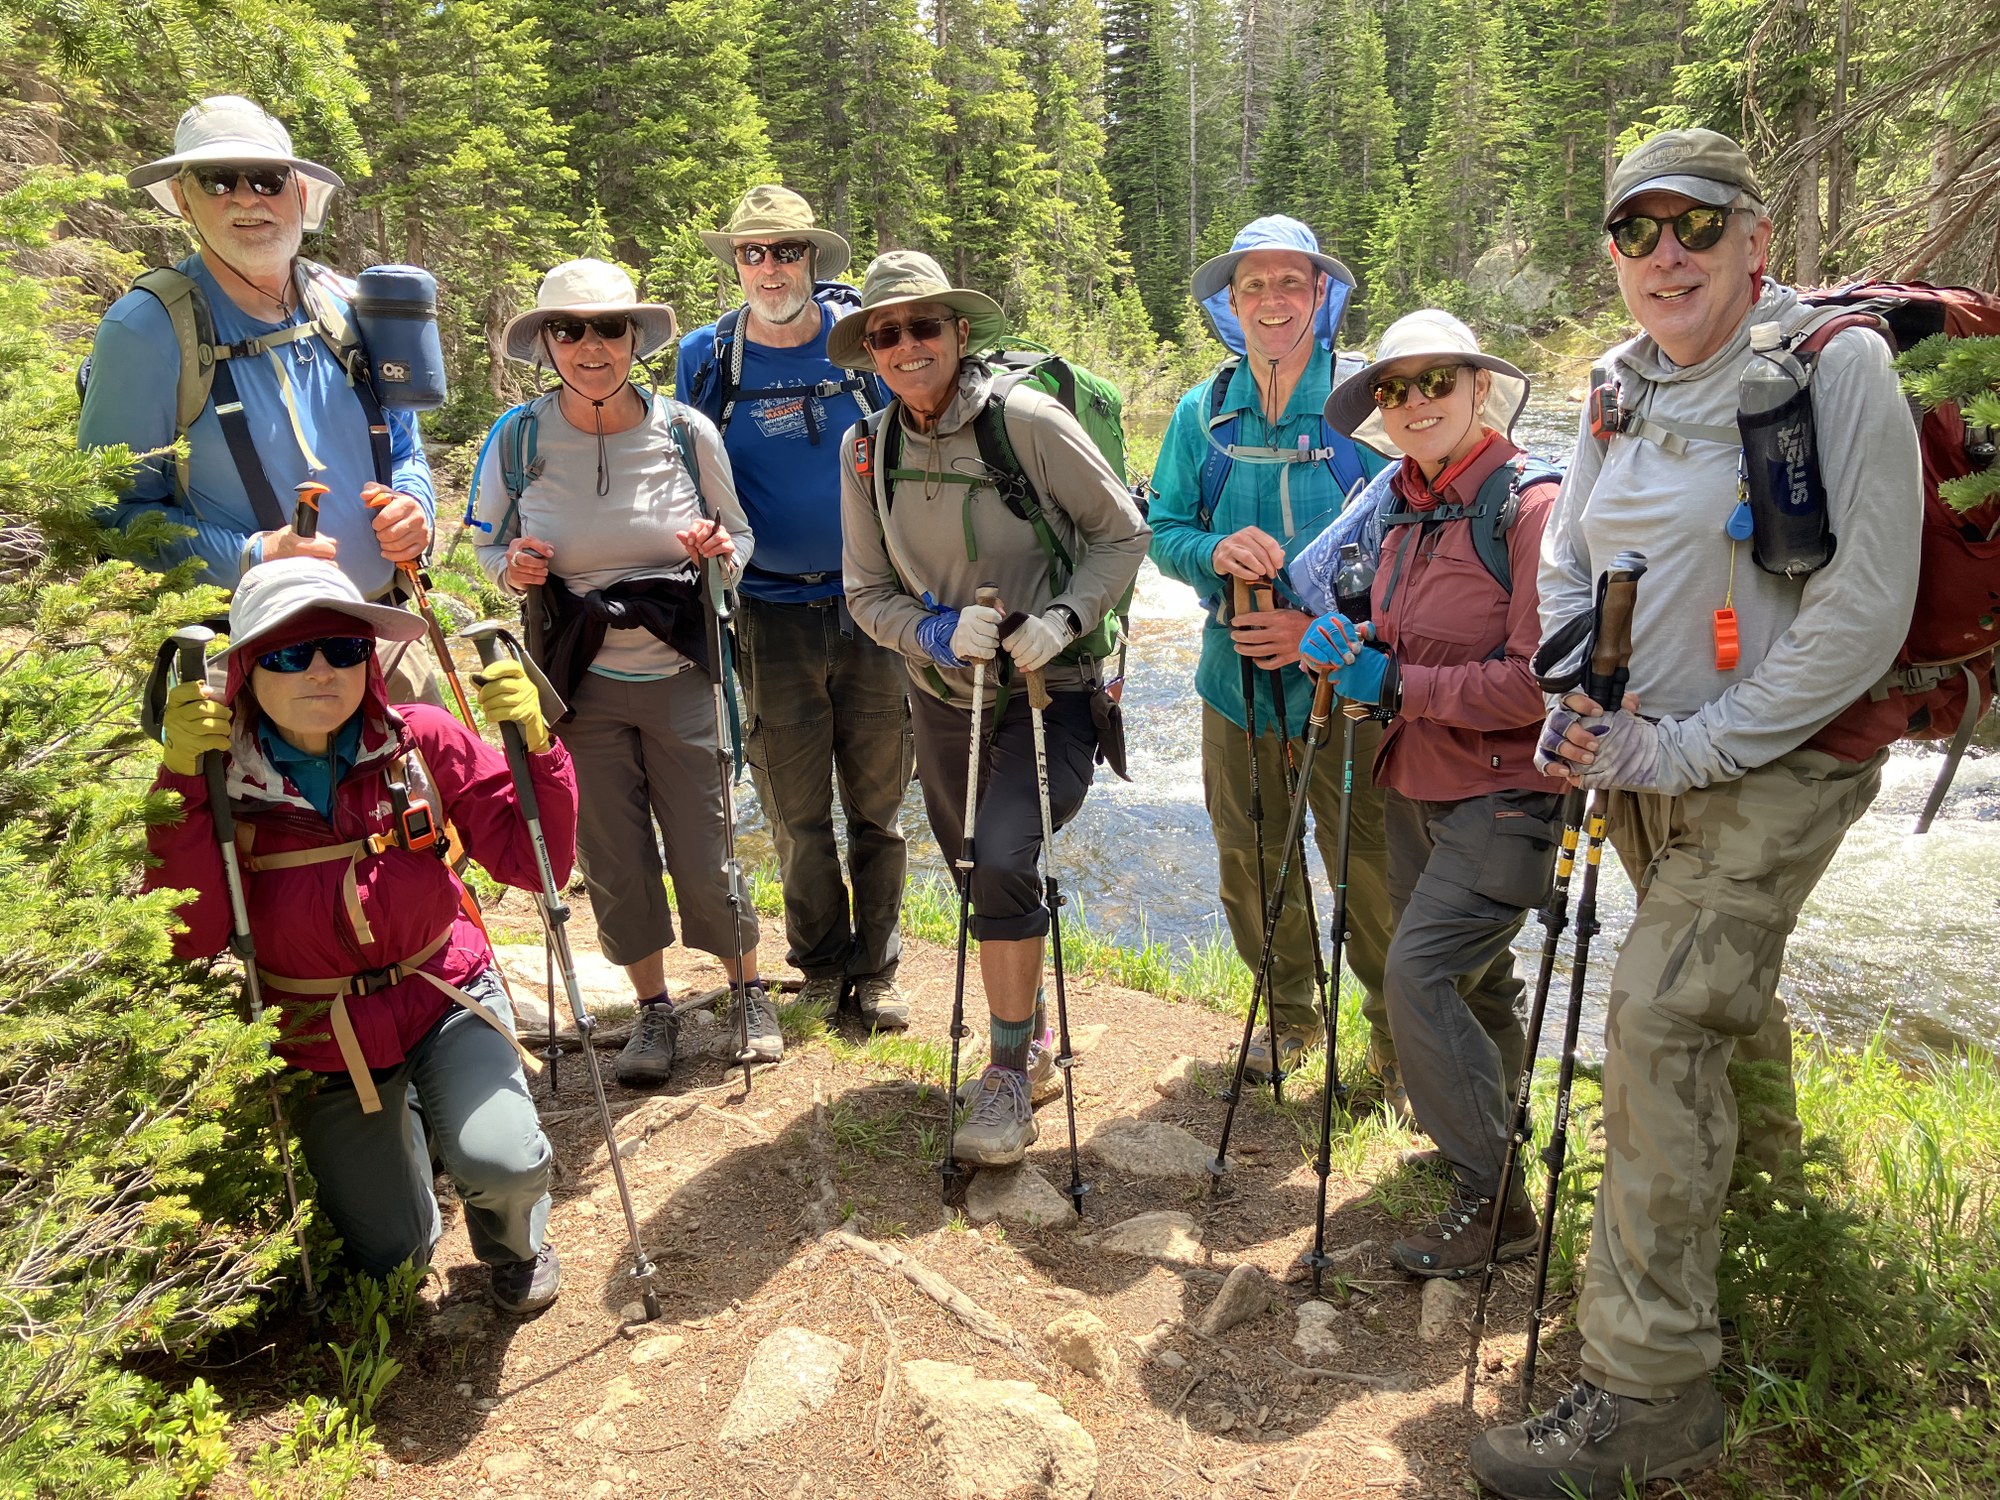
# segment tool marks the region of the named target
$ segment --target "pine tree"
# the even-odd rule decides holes
[[[1048,162],[1034,138],[1036,102],[1022,70],[1020,16],[1013,0],[938,0],[933,16],[938,75],[952,127],[942,145],[943,207],[949,241],[938,258],[957,285],[977,287],[1019,312],[1029,299],[1039,248],[1035,242],[1051,180]]]
[[[1049,191],[1042,204],[1041,257],[1050,293],[1075,308],[1086,310],[1111,293],[1115,280],[1130,267],[1122,248],[1120,215],[1105,174],[1104,73],[1103,21],[1096,0],[1022,0],[1024,77],[1036,101],[1035,139],[1046,163]]]

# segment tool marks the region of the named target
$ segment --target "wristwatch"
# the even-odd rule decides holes
[[[1066,623],[1071,641],[1080,638],[1082,633],[1080,617],[1071,607],[1059,603],[1051,605],[1044,614],[1058,616]]]

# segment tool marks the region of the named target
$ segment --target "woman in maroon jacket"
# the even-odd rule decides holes
[[[1309,628],[1302,650],[1308,662],[1335,669],[1338,691],[1391,717],[1374,770],[1384,789],[1390,895],[1397,924],[1385,967],[1385,994],[1403,1078],[1417,1121],[1441,1148],[1422,1160],[1450,1171],[1455,1191],[1435,1220],[1391,1247],[1391,1258],[1414,1276],[1459,1278],[1485,1264],[1489,1218],[1508,1150],[1507,1104],[1526,1052],[1519,1005],[1524,986],[1503,958],[1528,909],[1544,900],[1551,881],[1561,802],[1532,762],[1545,702],[1530,666],[1539,638],[1536,580],[1541,536],[1557,486],[1554,472],[1527,460],[1508,435],[1529,394],[1527,378],[1510,363],[1482,354],[1471,331],[1447,313],[1429,309],[1400,319],[1385,332],[1376,361],[1334,389],[1324,410],[1331,426],[1403,458],[1392,478],[1368,623],[1330,612]],[[1502,1223],[1501,1257],[1518,1259],[1536,1247],[1537,1223],[1516,1172]]]
[[[214,956],[229,942],[231,910],[200,760],[223,751],[261,983],[278,1017],[278,1053],[288,1064],[323,1075],[294,1118],[320,1197],[356,1265],[379,1276],[406,1260],[427,1263],[441,1231],[425,1128],[462,1199],[474,1253],[491,1267],[494,1299],[507,1311],[530,1312],[555,1299],[561,1266],[544,1238],[552,1151],[540,1128],[523,1069],[539,1067],[514,1041],[510,1009],[485,931],[446,854],[445,828],[499,881],[538,889],[537,869],[505,758],[447,712],[421,704],[389,707],[375,644],[417,637],[424,624],[406,611],[367,603],[331,563],[288,557],[246,572],[231,603],[226,685],[219,699],[200,681],[173,688],[163,718],[163,767],[155,784],[181,794],[185,817],[148,833],[157,865],[146,886],[193,890],[174,949],[183,958]],[[523,668],[509,661],[485,671],[478,696],[487,717],[521,724],[555,877],[567,880],[573,857],[575,781],[566,752],[552,741]]]

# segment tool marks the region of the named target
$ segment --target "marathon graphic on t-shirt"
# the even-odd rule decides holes
[[[817,429],[824,434],[829,425],[824,401],[819,397],[802,394],[750,403],[750,412],[761,435],[768,439],[787,438],[805,435],[808,431],[805,419],[805,403],[811,401],[814,409],[813,415]]]

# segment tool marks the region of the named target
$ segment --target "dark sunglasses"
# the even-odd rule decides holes
[[[594,331],[607,343],[623,338],[632,326],[628,314],[612,313],[587,317],[556,317],[549,319],[545,325],[552,339],[558,344],[574,344],[582,341],[588,331]]]
[[[753,267],[762,264],[768,255],[779,264],[794,264],[804,259],[814,247],[808,241],[784,241],[770,244],[756,243],[735,244],[734,249],[735,259],[744,265]]]
[[[323,656],[330,668],[347,669],[360,665],[374,652],[376,642],[372,636],[344,636],[315,639],[296,643],[259,655],[257,665],[268,671],[283,674],[293,674],[308,670],[316,654]]]
[[[1666,226],[1670,224],[1677,242],[1688,251],[1705,251],[1720,242],[1730,214],[1749,210],[1698,206],[1667,219],[1644,215],[1631,215],[1612,222],[1607,229],[1617,253],[1629,258],[1641,258],[1654,251]]]
[[[948,320],[935,317],[915,318],[906,324],[889,324],[869,330],[863,334],[863,342],[876,352],[887,352],[897,347],[906,333],[913,342],[926,342],[940,337]]]
[[[284,192],[292,180],[292,170],[289,166],[254,167],[223,165],[189,168],[185,175],[193,180],[202,194],[215,198],[224,198],[234,192],[239,180],[248,182],[254,194],[261,197],[274,197]]]
[[[1380,379],[1371,386],[1370,394],[1376,405],[1384,410],[1402,407],[1413,387],[1427,399],[1436,400],[1450,394],[1456,387],[1460,370],[1472,367],[1459,364],[1445,364],[1426,369],[1413,376],[1391,376]]]

